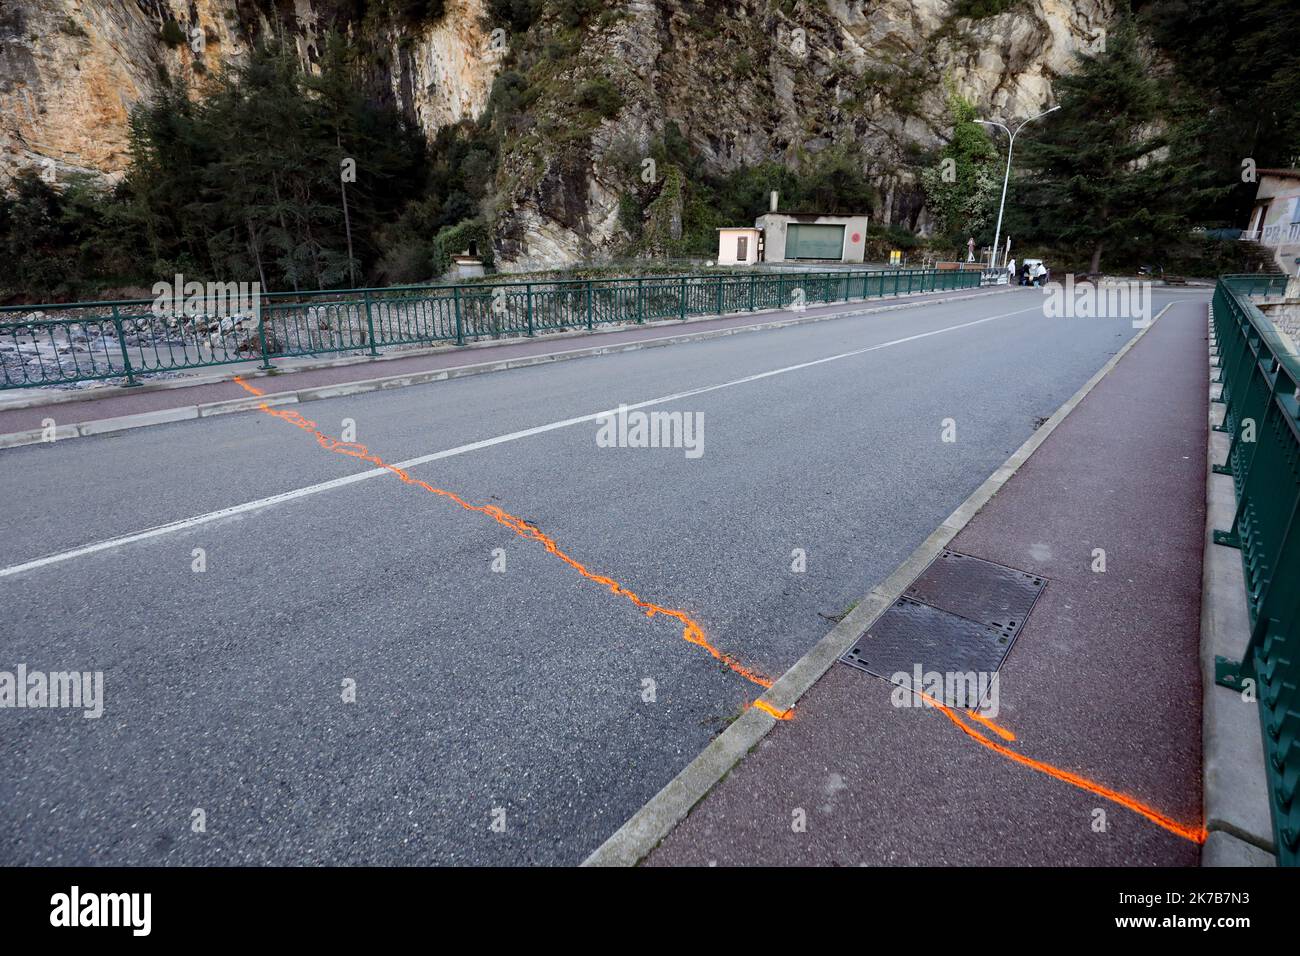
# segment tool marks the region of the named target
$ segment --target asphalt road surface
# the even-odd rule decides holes
[[[0,669],[103,671],[104,716],[54,709],[0,709],[0,864],[571,864],[580,862],[762,692],[760,688],[683,637],[682,622],[643,610],[493,518],[421,489],[319,445],[308,431],[258,411],[0,451],[4,522],[0,548]],[[296,409],[333,437],[355,424],[356,440],[390,463],[449,453],[409,467],[411,476],[528,521],[586,568],[698,621],[716,649],[774,679],[827,632],[836,616],[887,574],[1135,333],[1128,319],[1044,318],[1040,292],[1020,290],[976,299],[612,355],[306,404]],[[599,447],[596,412],[664,398],[641,409],[702,415],[703,455],[694,459],[682,448]],[[174,521],[178,526],[140,540],[71,553]],[[213,518],[211,513],[274,496],[276,502]],[[942,441],[949,418],[957,441]]]

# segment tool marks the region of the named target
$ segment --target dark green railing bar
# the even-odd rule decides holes
[[[376,345],[372,311],[372,305],[369,291],[363,292],[369,350],[370,356],[378,356],[378,351]]]
[[[135,380],[129,354],[126,343],[123,322],[119,314],[118,308],[115,304],[112,308],[112,317],[123,363],[123,371],[127,380],[126,387],[132,387],[141,384]],[[42,365],[42,375],[44,370]]]
[[[455,322],[455,345],[462,346],[465,344],[460,293],[460,287],[453,287],[454,316]]]
[[[259,349],[261,360],[259,368],[263,370],[273,370],[274,368],[269,359],[266,336],[266,322],[263,320],[258,322],[258,329]]]
[[[1260,715],[1268,787],[1279,865],[1300,865],[1300,537],[1300,356],[1250,297],[1254,295],[1277,295],[1285,290],[1285,276],[1223,276],[1217,284],[1213,301],[1212,339],[1218,353],[1225,416],[1222,430],[1232,435],[1227,459],[1214,470],[1232,476],[1237,504],[1231,527],[1214,531],[1214,543],[1241,549],[1250,633],[1240,660],[1216,657],[1216,682],[1243,691],[1253,682]]]

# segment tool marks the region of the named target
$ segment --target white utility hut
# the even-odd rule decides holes
[[[719,241],[717,261],[718,265],[751,265],[759,262],[759,244],[760,230],[756,227],[724,227],[718,229]]]
[[[717,260],[719,265],[748,265],[760,262],[821,262],[862,263],[865,257],[865,243],[869,218],[866,214],[850,215],[837,215],[814,212],[778,212],[779,195],[774,191],[770,195],[770,211],[756,219],[754,227],[724,227],[719,229],[719,248]]]

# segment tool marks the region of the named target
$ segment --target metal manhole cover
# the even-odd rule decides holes
[[[905,593],[908,597],[971,620],[1007,631],[1013,639],[1022,627],[1046,583],[1046,578],[958,552],[945,550],[912,582]]]
[[[843,662],[888,680],[901,671],[911,676],[918,665],[922,672],[960,673],[969,672],[992,673],[997,670],[1010,647],[1012,637],[1006,632],[907,598],[901,598],[882,615],[862,638],[841,658]]]
[[[946,549],[909,586],[905,595],[893,604],[840,660],[888,681],[900,671],[912,675],[919,665],[922,672],[993,674],[999,669],[1047,582],[1047,578]]]

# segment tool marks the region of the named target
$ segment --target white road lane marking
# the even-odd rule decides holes
[[[386,468],[376,468],[166,524],[149,529],[101,541],[1,569],[0,578],[14,575],[134,543],[186,530],[194,527],[390,474]],[[908,336],[869,346],[716,384],[687,390],[624,406],[630,410],[672,402],[813,367],[1029,312],[1042,312],[1042,305],[1004,313]],[[609,409],[521,430],[396,463],[395,467],[406,469],[587,422],[615,413],[617,409]]]

